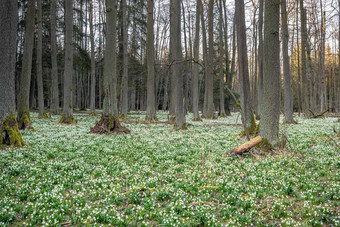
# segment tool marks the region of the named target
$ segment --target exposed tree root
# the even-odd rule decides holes
[[[109,135],[114,134],[129,134],[132,132],[127,128],[125,127],[120,125],[119,119],[115,119],[112,115],[108,116],[102,116],[102,118],[97,122],[95,126],[90,129],[90,132],[96,134],[105,134]]]

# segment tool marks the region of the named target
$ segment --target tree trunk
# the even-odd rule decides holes
[[[154,121],[157,119],[156,116],[156,110],[155,103],[156,105],[155,92],[155,73],[154,44],[154,20],[153,16],[154,10],[153,11],[154,5],[154,0],[148,0],[147,3],[147,48],[147,69],[148,73],[147,78],[147,105],[146,120],[149,121]]]
[[[121,94],[122,98],[121,111],[122,116],[127,117],[128,109],[128,18],[127,11],[128,11],[127,7],[126,0],[122,0],[122,17],[123,21],[122,25],[123,47],[123,68],[122,85]]]
[[[50,14],[51,34],[51,63],[52,67],[51,74],[51,82],[52,80],[51,87],[52,85],[51,91],[52,95],[51,106],[51,110],[53,114],[59,114],[59,90],[58,85],[59,87],[58,76],[57,53],[56,29],[56,11],[57,13],[56,6],[56,1],[58,0],[51,0],[50,10]]]
[[[0,97],[0,148],[4,145],[8,145],[22,147],[24,143],[20,133],[18,127],[15,117],[15,70],[16,58],[17,36],[18,10],[18,5],[17,1],[9,0],[3,0],[0,9],[0,49],[1,54],[0,57]]]
[[[199,52],[200,44],[199,46],[200,37],[200,33],[199,35],[200,29],[200,23],[201,5],[199,2],[201,0],[197,0],[196,11],[196,25],[195,29],[194,48],[193,50],[194,54],[193,74],[192,80],[193,88],[193,92],[192,97],[193,95],[193,101],[192,105],[193,109],[193,120],[196,121],[200,121],[201,119],[199,113],[199,83],[198,85],[199,77]]]
[[[44,105],[43,83],[42,66],[42,13],[41,0],[37,0],[38,4],[37,3],[38,8],[37,13],[38,33],[37,52],[37,63],[36,61],[37,69],[37,76],[38,96],[38,101],[39,113],[38,117],[41,118],[45,118],[47,117],[45,112]]]
[[[91,51],[91,86],[90,105],[91,113],[94,114],[95,114],[95,101],[96,95],[95,91],[96,85],[96,78],[95,55],[95,45],[94,38],[93,19],[93,0],[90,0],[90,33]]]
[[[257,106],[257,114],[259,114],[260,116],[262,106],[263,90],[263,18],[264,4],[264,0],[260,0],[259,11],[259,18],[258,37],[259,41],[258,52],[258,94],[257,99],[258,97]]]
[[[204,17],[204,10],[202,2],[202,0],[199,0],[199,3],[202,10],[201,11],[201,18],[202,30],[202,34],[203,40],[202,38],[203,46],[203,55],[204,71],[205,85],[204,94],[203,113],[203,117],[206,117],[207,111],[208,101],[207,84],[208,78],[207,80],[208,74],[207,70],[208,64],[208,55],[207,38],[206,27]]]
[[[213,68],[214,62],[214,49],[213,45],[214,41],[213,33],[214,27],[213,18],[214,20],[213,14],[214,4],[214,0],[209,0],[208,9],[208,34],[209,38],[208,61],[206,78],[207,82],[206,84],[207,96],[207,112],[205,117],[212,119],[214,118],[215,109],[214,104],[213,90],[214,90],[213,86],[214,78]]]
[[[181,8],[180,0],[170,0],[170,13],[171,17],[170,26],[171,33],[170,40],[171,46],[170,50],[170,54],[173,58],[172,72],[172,76],[176,78],[176,116],[175,129],[187,129],[186,122],[184,111],[183,94],[183,87],[182,58],[181,35],[181,13],[180,6]]]
[[[236,25],[237,33],[238,63],[239,73],[241,92],[241,96],[242,120],[248,132],[253,132],[256,126],[253,118],[252,101],[250,93],[249,75],[248,66],[247,42],[246,32],[245,21],[244,0],[235,0]]]
[[[301,24],[301,67],[302,85],[305,89],[302,89],[302,97],[301,95],[302,101],[301,99],[302,107],[302,111],[305,115],[308,114],[309,105],[308,86],[306,65],[307,67],[306,52],[307,38],[306,17],[306,11],[303,6],[303,0],[300,0]]]
[[[219,73],[220,97],[220,101],[219,116],[222,117],[226,117],[225,108],[225,99],[224,90],[225,82],[223,62],[224,58],[223,41],[224,40],[223,37],[224,37],[223,32],[223,17],[222,4],[222,0],[220,0],[219,3],[219,48]]]
[[[285,93],[284,102],[284,108],[285,118],[288,123],[294,123],[293,114],[293,100],[291,84],[291,79],[290,64],[288,52],[288,44],[289,40],[288,23],[286,5],[286,0],[281,0],[281,4],[282,24],[282,48],[283,62],[284,84],[284,95]]]
[[[260,136],[265,139],[271,144],[276,144],[278,141],[279,128],[280,106],[280,50],[279,31],[280,9],[280,0],[273,0],[271,1],[267,1],[265,7],[264,34],[264,57],[263,80],[263,97],[260,128]]]
[[[226,86],[228,86],[228,90],[231,90],[232,86],[232,78],[233,74],[230,68],[229,50],[228,37],[228,25],[227,10],[225,1],[223,1],[224,15],[225,24],[224,25],[224,36],[225,48],[226,66]],[[229,95],[225,98],[226,108],[226,115],[230,115],[230,109],[231,95]]]
[[[23,56],[22,69],[20,77],[20,87],[18,97],[18,125],[19,129],[30,129],[32,128],[30,120],[29,108],[30,86],[31,82],[32,60],[34,40],[35,10],[35,0],[28,0],[28,8],[25,20],[26,20],[25,36],[24,47],[24,52]]]
[[[73,38],[72,40],[73,32],[73,0],[65,1],[65,57],[64,80],[64,96],[63,111],[62,116],[59,123],[71,124],[76,122],[73,116],[72,95],[72,80],[74,71],[73,68]]]
[[[95,127],[91,128],[91,132],[100,134],[123,133],[130,133],[130,130],[126,128],[121,126],[119,120],[119,115],[117,102],[117,91],[116,89],[117,85],[116,54],[117,24],[116,25],[117,17],[117,0],[106,0],[106,32],[105,34],[106,42],[104,62],[104,93],[103,114],[101,120],[96,123]]]

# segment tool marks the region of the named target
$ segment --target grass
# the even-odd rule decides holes
[[[36,131],[22,131],[23,138],[29,146],[22,149],[9,149],[0,151],[0,225],[59,226],[64,223],[80,226],[88,225],[147,226],[196,226],[200,225],[211,226],[229,225],[284,226],[340,226],[340,152],[334,141],[340,142],[333,131],[337,118],[313,119],[298,118],[299,125],[281,125],[281,129],[288,135],[287,147],[292,151],[266,154],[229,157],[226,153],[245,141],[236,137],[243,127],[227,126],[222,124],[236,124],[237,113],[227,118],[197,122],[188,122],[194,125],[185,131],[174,130],[172,125],[134,124],[126,125],[133,132],[129,135],[100,136],[89,133],[89,128],[100,118],[81,114],[75,115],[79,125],[66,126],[58,124],[59,116],[54,116],[50,119],[39,119],[33,112],[32,123]],[[133,120],[144,119],[144,113],[132,112],[129,118]],[[167,117],[165,112],[158,112],[159,120],[165,121]],[[334,137],[333,141],[327,137]]]

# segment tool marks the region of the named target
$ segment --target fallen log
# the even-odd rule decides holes
[[[254,147],[262,142],[263,140],[261,136],[258,136],[254,138],[238,147],[232,150],[229,155],[231,156],[240,155],[244,153],[253,147]]]
[[[325,116],[324,115],[329,111],[327,110],[323,111],[325,112],[318,113],[314,113],[312,110],[308,109],[311,114],[312,114],[311,117],[312,118],[316,119],[317,118],[324,118]]]

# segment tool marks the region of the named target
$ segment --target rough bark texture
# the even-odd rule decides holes
[[[38,97],[38,101],[39,113],[38,117],[41,118],[47,118],[46,113],[44,108],[44,104],[43,85],[42,64],[42,13],[41,0],[37,0],[37,8],[38,6],[37,15],[38,32],[37,51],[37,59],[36,63],[37,67],[37,77]]]
[[[52,95],[51,93],[52,98],[51,103],[51,110],[53,114],[59,114],[59,92],[58,83],[59,85],[58,79],[58,75],[57,56],[56,35],[56,0],[51,0],[50,7],[50,14],[51,34],[51,63],[52,67],[51,72],[51,81],[52,85],[51,90]]]
[[[122,0],[123,7],[122,10],[122,16],[123,22],[122,26],[123,44],[123,67],[122,86],[122,90],[121,97],[122,95],[121,101],[122,99],[121,110],[121,115],[125,117],[127,117],[128,109],[128,16],[127,11],[128,11],[127,7],[126,0]]]
[[[252,100],[250,94],[249,74],[248,67],[247,42],[246,44],[247,39],[246,35],[245,18],[244,4],[244,0],[235,0],[236,25],[237,34],[238,62],[239,73],[241,92],[241,97],[242,119],[245,124],[248,131],[252,131],[256,126],[253,121]]]
[[[117,34],[116,30],[117,12],[117,0],[106,0],[106,42],[104,64],[104,92],[103,115],[101,120],[96,123],[95,127],[91,128],[92,133],[102,134],[123,133],[131,133],[127,128],[121,126],[119,120],[119,115],[117,101],[117,93],[116,89],[117,85],[116,55],[116,40]]]
[[[35,0],[28,0],[28,8],[26,16],[26,25],[25,34],[24,49],[22,66],[22,70],[20,76],[20,85],[18,97],[18,121],[19,129],[30,129],[32,128],[30,120],[29,112],[29,108],[30,86],[31,82],[32,60],[34,40],[35,8]]]
[[[201,119],[199,113],[199,107],[198,109],[199,101],[199,83],[198,85],[199,79],[199,63],[198,65],[199,59],[199,50],[200,44],[199,46],[200,37],[200,33],[199,35],[200,29],[200,18],[201,10],[202,10],[199,3],[200,0],[197,0],[196,11],[196,25],[195,29],[194,48],[193,50],[194,54],[194,59],[192,79],[193,93],[193,101],[192,105],[193,109],[193,120],[196,121],[200,121]]]
[[[278,141],[279,126],[280,106],[280,53],[279,30],[280,8],[280,0],[266,1],[265,11],[264,30],[264,60],[263,83],[263,97],[261,111],[260,136],[269,141],[270,144],[276,144]]]
[[[293,114],[293,100],[291,84],[290,59],[289,61],[288,48],[289,37],[288,28],[288,23],[286,5],[286,0],[281,0],[281,4],[282,24],[282,48],[283,62],[284,84],[284,110],[286,122],[290,123],[294,123]]]
[[[0,9],[0,54],[0,82],[1,80],[0,87],[0,147],[7,145],[22,147],[24,144],[23,140],[19,131],[15,116],[15,74],[17,29],[18,15],[18,5],[16,1],[10,0],[3,0]]]
[[[220,106],[219,113],[220,117],[226,117],[225,108],[224,101],[225,103],[224,87],[225,83],[224,72],[223,62],[224,58],[223,41],[223,16],[222,5],[222,1],[220,0],[219,3],[219,76],[220,84],[219,82],[220,88],[219,86],[220,92]]]
[[[174,6],[174,2],[170,0],[170,51],[169,55],[170,63],[170,99],[169,112],[170,118],[174,118],[176,111],[176,98],[177,94],[176,89],[176,74],[174,71],[175,67],[173,67],[177,64],[177,60],[175,54],[174,56],[175,50],[174,42],[176,42],[175,38],[177,34],[176,32],[177,27],[176,29],[177,24],[176,23],[177,11],[180,11],[180,8],[173,8]]]
[[[306,55],[307,36],[306,19],[306,11],[304,8],[303,4],[303,0],[300,0],[301,24],[301,68],[302,86],[303,86],[301,99],[302,107],[302,112],[306,115],[308,115],[309,104],[308,91],[307,71],[306,66],[307,66]]]
[[[73,0],[66,0],[65,3],[65,56],[64,79],[64,92],[63,94],[64,98],[63,107],[63,111],[62,116],[59,123],[71,124],[76,122],[73,116],[72,95],[72,89],[73,67],[73,38],[72,40],[73,32]]]
[[[205,115],[206,119],[207,118],[213,119],[215,110],[213,92],[213,85],[214,75],[213,71],[214,59],[214,49],[213,45],[214,41],[213,31],[214,29],[214,25],[213,21],[214,19],[213,14],[214,4],[214,0],[209,0],[208,11],[208,30],[209,42],[208,59],[207,72],[206,77],[207,83],[206,81],[207,99],[207,111]]]
[[[169,26],[173,29],[171,33],[170,41],[171,43],[171,47],[170,51],[173,58],[175,62],[172,66],[172,71],[173,75],[176,79],[176,116],[175,129],[187,129],[186,122],[184,111],[183,94],[183,85],[182,60],[181,34],[181,19],[180,0],[171,0],[170,2],[171,6],[170,9],[172,17],[171,23],[173,23]]]
[[[90,0],[90,33],[91,51],[91,86],[90,105],[91,113],[94,114],[95,112],[95,96],[96,80],[96,76],[95,71],[96,73],[95,62],[95,44],[94,40],[93,21],[93,0]]]
[[[260,0],[259,11],[259,18],[258,37],[259,41],[258,52],[258,94],[257,99],[258,97],[257,106],[257,114],[260,114],[261,110],[262,99],[263,95],[263,18],[264,4],[264,0]]]
[[[148,0],[147,3],[147,42],[146,46],[147,56],[147,69],[148,73],[147,78],[147,105],[146,120],[149,121],[155,121],[156,119],[156,110],[155,103],[156,105],[155,92],[155,71],[154,66],[155,68],[154,62],[155,64],[154,53],[154,20],[153,16],[154,0]]]
[[[204,12],[203,7],[202,0],[199,0],[199,3],[202,10],[201,11],[201,15],[200,15],[202,27],[202,31],[203,53],[203,55],[204,70],[205,84],[204,100],[203,107],[203,117],[207,116],[206,115],[207,109],[207,102],[208,104],[207,95],[207,88],[206,90],[207,84],[207,79],[208,73],[207,75],[208,57],[208,51],[207,36],[206,29]]]

